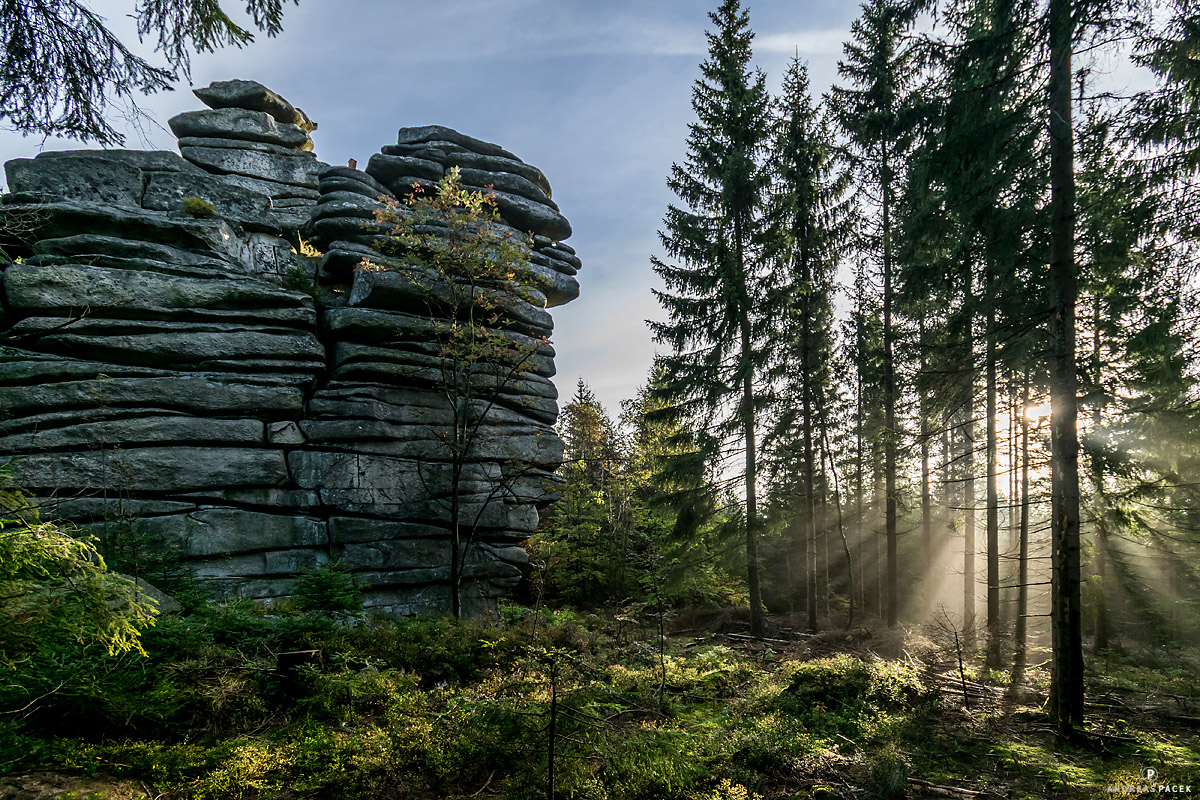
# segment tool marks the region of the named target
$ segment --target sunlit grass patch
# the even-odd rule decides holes
[[[1137,740],[1136,747],[1138,754],[1135,773],[1146,767],[1152,767],[1158,770],[1158,783],[1191,785],[1194,792],[1200,793],[1200,740],[1194,734],[1186,739],[1166,739],[1162,733],[1138,732],[1133,735]]]
[[[1108,651],[1089,659],[1087,679],[1090,688],[1096,691],[1116,690],[1139,692],[1153,691],[1191,697],[1200,697],[1200,650],[1193,648],[1146,648],[1133,653],[1121,653]]]
[[[1015,739],[994,742],[993,753],[1001,769],[1010,770],[1023,778],[1034,778],[1044,787],[1045,792],[1069,792],[1088,791],[1103,784],[1103,775],[1086,755],[1067,751],[1064,747],[1052,748],[1043,744]]]

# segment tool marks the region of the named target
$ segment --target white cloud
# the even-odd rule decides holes
[[[771,34],[756,37],[754,44],[757,52],[789,54],[797,53],[802,57],[838,55],[842,54],[843,44],[849,34],[843,29],[831,29],[829,30],[799,30],[791,32]]]

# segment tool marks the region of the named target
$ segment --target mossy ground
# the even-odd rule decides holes
[[[89,796],[183,798],[527,798],[547,795],[550,708],[555,705],[555,785],[561,798],[842,798],[932,797],[1083,798],[1107,796],[1111,784],[1141,784],[1143,768],[1156,768],[1161,783],[1188,784],[1200,795],[1200,680],[1187,653],[1096,658],[1089,666],[1089,734],[1074,743],[1058,739],[1041,709],[1044,670],[1033,669],[1029,688],[1014,693],[992,673],[972,669],[965,709],[956,662],[918,633],[833,633],[792,642],[757,642],[715,634],[670,636],[661,652],[651,624],[642,629],[603,615],[540,614],[512,608],[494,624],[369,620],[348,628],[338,618],[308,613],[275,614],[240,605],[208,607],[185,618],[163,619],[145,639],[149,657],[100,657],[24,665],[3,690],[5,707],[25,710],[0,717],[0,797]],[[280,652],[320,649],[321,662],[289,672],[277,670]],[[61,790],[21,794],[17,784],[48,772]]]

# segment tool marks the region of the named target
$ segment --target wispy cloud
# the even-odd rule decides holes
[[[770,34],[756,37],[754,44],[756,51],[770,53],[780,53],[790,55],[797,52],[801,56],[819,56],[840,55],[848,33],[843,29],[831,29],[827,30],[801,30],[790,32]]]
[[[410,22],[425,28],[431,23],[447,30],[445,38],[423,39],[415,38],[389,53],[388,60],[393,63],[429,63],[511,59],[576,58],[580,56],[611,55],[694,56],[706,53],[707,43],[701,29],[673,21],[648,19],[645,14],[605,8],[565,8],[556,4],[528,0],[519,7],[503,7],[483,16],[472,3],[410,14]],[[364,34],[371,43],[394,42],[393,36],[381,29]]]

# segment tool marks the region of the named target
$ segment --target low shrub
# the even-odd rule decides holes
[[[334,559],[313,569],[302,571],[294,584],[292,592],[293,603],[300,611],[316,611],[354,613],[361,612],[363,608],[363,598],[351,572],[341,561]]]

